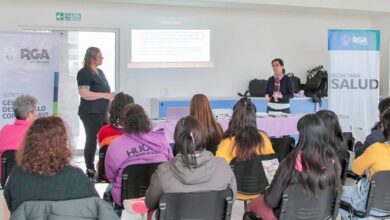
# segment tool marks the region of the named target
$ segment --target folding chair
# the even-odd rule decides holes
[[[270,138],[272,145],[273,148],[278,157],[278,160],[281,161],[290,153],[295,146],[295,139],[290,136],[285,136],[281,137],[272,137]]]
[[[366,204],[366,211],[360,211],[356,210],[349,204],[342,201],[340,208],[349,211],[351,217],[355,217],[363,218],[372,217],[382,219],[390,219],[390,191],[389,187],[390,179],[390,171],[381,171],[374,174],[370,182],[370,186]],[[376,211],[381,212],[385,214],[384,216],[380,216],[374,215],[369,212]]]
[[[336,193],[333,188],[329,187],[321,190],[317,190],[316,195],[308,195],[304,190],[301,184],[292,184],[286,188],[283,194],[281,208],[278,218],[280,220],[315,220],[332,219],[336,219],[338,213],[340,197],[340,193]],[[251,212],[244,213],[243,220],[262,220],[255,213]]]
[[[268,160],[277,159],[277,155],[274,154],[270,155],[258,155],[248,160],[238,162],[235,157],[231,162],[230,165],[235,175],[237,183],[237,189],[238,193],[246,195],[252,195],[251,199],[256,197],[263,192],[268,185],[269,185],[267,177],[263,167],[262,160]],[[237,200],[244,201],[244,207],[246,211],[247,203],[248,199],[242,200],[238,195]]]
[[[1,172],[1,187],[4,188],[6,181],[10,173],[16,162],[15,159],[15,155],[16,151],[14,150],[7,150],[2,153],[1,160],[2,165]]]
[[[169,193],[165,194],[160,198],[158,214],[159,220],[226,220],[230,220],[232,211],[233,199],[233,192],[228,188],[221,191],[207,191],[201,192],[179,193]]]

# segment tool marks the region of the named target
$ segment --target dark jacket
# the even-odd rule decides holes
[[[13,212],[11,216],[11,220],[48,220],[46,219],[55,220],[93,220],[119,220],[118,216],[113,209],[109,204],[98,197],[91,197],[82,199],[59,201],[28,201],[23,203]]]
[[[63,169],[52,176],[39,176],[31,173],[25,172],[17,166],[15,166],[12,171],[7,181],[4,191],[4,196],[8,206],[12,213],[19,205],[26,201],[56,201],[78,199],[90,197],[99,196],[94,187],[84,173],[78,168],[70,166]]]
[[[233,192],[234,198],[237,192],[236,181],[233,171],[223,158],[214,157],[214,155],[210,152],[205,150],[196,155],[196,165],[193,165],[191,170],[185,166],[185,165],[180,154],[176,156],[173,160],[161,164],[152,176],[150,184],[145,196],[145,203],[149,209],[157,208],[159,200],[164,193],[187,192],[192,192],[214,190],[223,190],[229,187]]]
[[[294,93],[293,84],[291,77],[284,75],[280,82],[280,91],[283,96],[283,98],[282,99],[278,99],[278,103],[289,103],[289,99],[293,98],[294,97]],[[275,77],[273,76],[268,79],[267,88],[267,93],[271,98],[270,102],[274,102],[275,103],[274,99],[272,96],[274,91]]]
[[[384,142],[385,140],[383,133],[380,127],[377,129],[371,132],[366,138],[363,145],[357,146],[355,150],[355,158],[356,158],[363,154],[366,149],[371,145],[377,142]]]

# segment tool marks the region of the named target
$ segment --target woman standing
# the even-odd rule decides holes
[[[78,113],[84,126],[86,137],[84,152],[85,161],[87,169],[86,173],[90,178],[94,178],[96,172],[94,166],[94,157],[96,150],[97,141],[96,140],[97,134],[104,123],[106,116],[107,108],[109,104],[109,100],[113,99],[114,93],[110,93],[110,87],[102,70],[98,69],[98,66],[102,65],[103,57],[98,47],[91,47],[87,49],[84,59],[84,67],[78,72],[77,77],[78,88],[80,97],[80,103]]]
[[[294,97],[293,83],[291,78],[285,75],[284,62],[280,58],[276,58],[271,62],[274,73],[274,75],[268,79],[267,89],[267,93],[265,97],[268,101],[267,112],[274,111],[286,113],[291,113],[290,108],[289,100]]]

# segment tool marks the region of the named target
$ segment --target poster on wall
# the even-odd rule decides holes
[[[7,32],[0,32],[0,98],[1,108],[0,127],[11,123],[15,120],[15,116],[13,112],[12,105],[13,100],[18,96],[22,94],[28,94],[37,98],[38,102],[38,117],[47,116],[57,113],[58,97],[58,85],[59,69],[58,56],[59,38],[56,34],[43,33]]]
[[[328,37],[329,63],[329,84],[328,88],[329,104],[329,109],[339,114],[348,116],[352,127],[361,127],[367,135],[370,129],[378,119],[379,86],[380,36],[380,31],[376,30],[328,30]]]

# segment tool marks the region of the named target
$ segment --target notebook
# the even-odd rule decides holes
[[[274,158],[276,159],[266,160],[262,160],[262,164],[269,184],[271,183],[274,176],[279,165],[279,163],[278,159]]]

